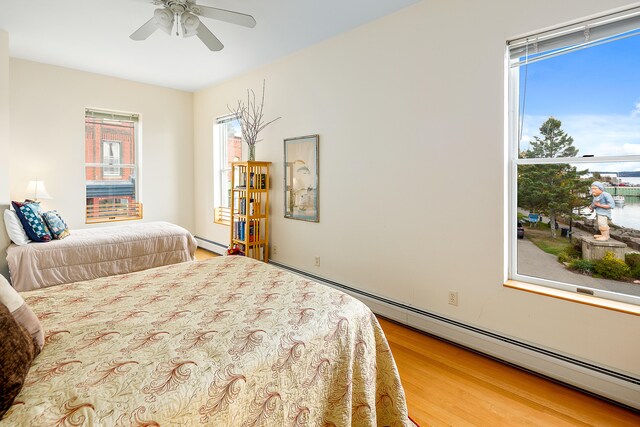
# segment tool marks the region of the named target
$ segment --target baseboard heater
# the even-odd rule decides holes
[[[228,246],[211,240],[196,236],[194,237],[199,245],[197,246],[215,253],[219,255],[225,255]]]
[[[341,290],[367,304],[374,313],[421,331],[535,374],[607,400],[636,412],[640,412],[640,378],[635,377],[508,337],[463,323],[437,314],[404,304],[321,277],[272,260],[271,264],[313,280]]]

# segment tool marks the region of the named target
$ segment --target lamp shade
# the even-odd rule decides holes
[[[183,37],[189,37],[193,36],[197,34],[197,30],[201,23],[197,16],[191,13],[185,12],[181,16],[181,20],[183,32]]]
[[[172,34],[171,33],[174,23],[174,13],[168,8],[159,8],[154,11],[154,18],[156,26],[168,34]]]
[[[39,180],[33,180],[29,182],[26,191],[28,197],[34,200],[43,199],[52,199],[52,198],[47,191],[44,182]]]

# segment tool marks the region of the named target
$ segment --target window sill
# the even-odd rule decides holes
[[[512,280],[508,280],[504,285],[505,287],[560,299],[610,310],[640,316],[640,306],[617,301],[613,301],[601,298],[546,287],[528,283]]]
[[[143,219],[142,216],[131,216],[129,217],[116,217],[94,218],[86,218],[85,223],[86,224],[91,224],[111,222],[130,221],[135,220],[139,220]]]
[[[215,207],[214,210],[214,223],[217,224],[231,226],[231,211],[229,207]]]

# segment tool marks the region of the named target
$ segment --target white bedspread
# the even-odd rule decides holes
[[[7,259],[14,288],[19,291],[24,291],[56,285],[133,272],[159,266],[194,260],[197,243],[191,234],[185,229],[177,225],[166,222],[150,222],[130,225],[73,230],[67,238],[44,243],[33,243],[22,246],[10,245],[7,251]]]

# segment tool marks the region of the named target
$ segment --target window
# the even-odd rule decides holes
[[[85,175],[86,197],[86,222],[90,223],[137,219],[142,219],[142,206],[138,200],[137,180],[138,174],[137,162],[138,116],[134,114],[127,114],[86,109],[85,114]]]
[[[104,167],[103,172],[105,176],[120,176],[121,170],[119,166],[120,162],[121,152],[121,143],[118,141],[103,141],[103,146],[102,163],[106,165],[115,165],[112,167]]]
[[[232,162],[241,160],[242,156],[242,140],[240,123],[237,117],[233,116],[226,116],[216,120],[214,131],[214,204],[215,208],[214,217],[214,222],[229,225],[230,223],[230,211],[229,213],[231,192],[230,186],[232,169]]]
[[[632,283],[640,278],[640,90],[640,9],[636,8],[509,42],[510,204],[510,250],[509,275],[512,279],[558,289],[587,294],[612,300],[640,304],[640,285]],[[590,191],[593,181],[598,181],[611,197],[604,208],[590,209],[599,190]],[[593,235],[607,235],[611,237],[606,243]]]

